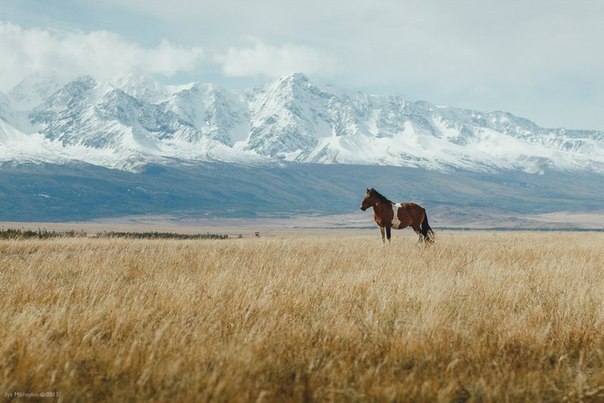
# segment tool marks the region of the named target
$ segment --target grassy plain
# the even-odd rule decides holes
[[[169,240],[71,239],[0,241],[0,396],[7,400],[27,394],[45,393],[61,401],[405,401],[604,401],[604,233],[440,233],[434,247],[415,247],[415,236],[395,234],[391,245],[382,245],[377,230],[371,236],[335,237],[303,237],[181,241]]]

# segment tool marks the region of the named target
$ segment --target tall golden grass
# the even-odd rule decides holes
[[[426,401],[604,401],[604,234],[594,233],[441,233],[436,244],[430,248],[415,247],[415,236],[395,234],[392,245],[382,245],[376,230],[374,236],[177,241],[89,239],[0,241],[0,392],[7,401],[14,397],[47,396],[63,401]]]

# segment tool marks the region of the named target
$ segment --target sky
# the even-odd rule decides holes
[[[31,74],[53,72],[66,79],[88,74],[102,80],[138,73],[152,76],[167,83],[212,82],[233,89],[250,88],[292,72],[302,72],[311,78],[344,88],[376,94],[393,95],[445,105],[486,111],[503,110],[532,120],[541,126],[604,130],[604,0],[306,0],[224,0],[216,1],[198,0],[0,0],[0,91],[7,92],[21,80]]]

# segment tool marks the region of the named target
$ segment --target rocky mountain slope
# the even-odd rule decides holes
[[[7,94],[0,93],[0,162],[64,163],[74,161],[123,170],[140,171],[147,164],[186,164],[202,162],[221,162],[258,165],[287,161],[301,163],[373,165],[416,167],[445,172],[460,170],[478,172],[525,171],[532,174],[552,171],[604,173],[604,132],[541,128],[529,120],[504,112],[484,112],[434,105],[427,102],[406,100],[396,96],[379,96],[349,91],[314,82],[302,74],[296,73],[279,78],[263,87],[244,92],[236,92],[211,84],[192,83],[180,86],[167,86],[146,77],[130,76],[107,82],[85,76],[65,84],[53,77],[34,76],[24,81]]]

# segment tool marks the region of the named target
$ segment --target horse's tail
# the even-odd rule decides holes
[[[429,224],[427,214],[424,210],[424,218],[421,224],[421,233],[424,237],[425,241],[429,243],[433,243],[434,241],[434,233]]]

